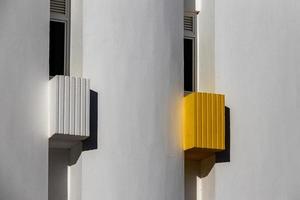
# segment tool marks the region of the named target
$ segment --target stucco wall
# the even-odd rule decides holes
[[[198,0],[198,3],[201,2],[201,9],[197,17],[197,43],[198,47],[197,52],[197,87],[198,91],[207,92],[214,92],[215,86],[215,27],[215,0]]]
[[[97,151],[83,152],[82,157],[82,200],[98,198],[105,200],[148,200],[183,200],[184,191],[183,162],[183,155],[180,129],[181,125],[181,104],[183,92],[183,0],[142,0],[106,1],[90,0],[84,2],[84,17],[83,42],[84,46],[83,69],[83,75],[91,79],[91,88],[99,92],[99,147]]]
[[[290,200],[299,199],[300,193],[300,173],[298,173],[300,166],[299,156],[300,146],[299,124],[300,114],[299,96],[300,82],[299,78],[300,72],[299,64],[300,60],[299,54],[300,30],[300,2],[293,0],[254,0],[250,1],[244,0],[237,1],[233,0],[222,1],[216,0],[216,91],[225,93],[227,97],[227,104],[231,109],[231,163],[217,164],[213,173],[215,177],[215,194],[208,199],[226,200],[253,199],[263,200],[267,199],[278,200]]]
[[[48,127],[47,114],[48,62],[49,6],[47,1],[33,0],[17,0],[13,1],[9,0],[1,0],[0,3],[0,71],[0,139],[0,200],[31,200],[36,199],[43,200],[47,200],[48,160]]]
[[[184,11],[195,11],[196,9],[196,1],[194,0],[184,0]]]
[[[83,26],[82,28],[83,12],[82,14],[83,8],[83,1],[81,0],[71,0],[71,15],[70,36],[70,76],[82,77],[82,59],[83,53],[82,36]]]

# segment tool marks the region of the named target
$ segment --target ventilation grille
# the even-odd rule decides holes
[[[66,0],[50,0],[50,12],[53,14],[61,14],[65,15],[66,13]]]
[[[193,16],[184,16],[184,29],[185,31],[189,31],[193,32],[194,31],[194,27],[193,18],[194,20]]]

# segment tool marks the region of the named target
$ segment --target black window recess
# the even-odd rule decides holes
[[[185,38],[184,41],[184,91],[194,91],[194,71],[195,73],[194,66],[194,39],[189,39]]]
[[[69,46],[70,40],[70,0],[50,0],[50,28],[49,61],[49,73],[50,77],[57,75],[69,75]]]

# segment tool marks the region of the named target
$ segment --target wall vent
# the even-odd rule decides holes
[[[67,14],[66,10],[67,6],[66,4],[66,0],[50,0],[50,12],[53,14],[60,14],[65,15]]]
[[[194,17],[192,16],[184,16],[184,29],[185,31],[189,31],[194,32]]]

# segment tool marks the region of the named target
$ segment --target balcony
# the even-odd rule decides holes
[[[184,109],[183,132],[183,146],[185,153],[186,158],[195,160],[199,160],[207,157],[212,155],[217,152],[225,150],[225,96],[220,94],[203,93],[199,92],[194,92],[184,97]]]
[[[70,148],[75,144],[89,137],[90,133],[90,82],[88,79],[57,75],[50,80],[49,87],[50,95],[49,93],[50,113],[50,122],[49,127],[50,147],[59,148]]]

